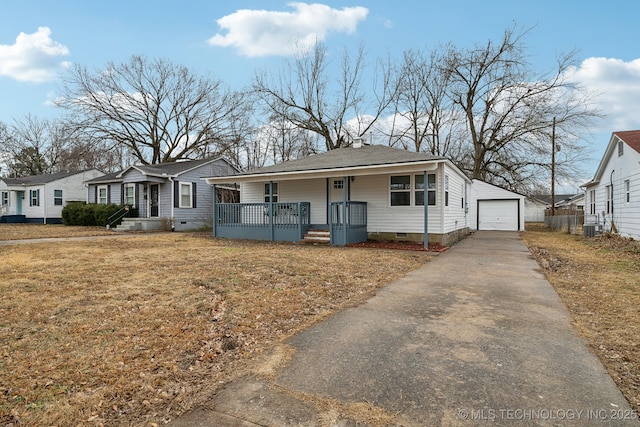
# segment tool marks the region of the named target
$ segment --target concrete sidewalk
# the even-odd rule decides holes
[[[351,426],[382,425],[377,420],[389,420],[386,425],[410,426],[543,425],[639,426],[637,418],[599,361],[576,335],[569,322],[568,313],[516,232],[478,232],[406,276],[380,290],[376,296],[361,306],[343,311],[297,335],[265,357],[254,375],[234,382],[213,398],[207,407],[197,409],[172,422],[174,427],[215,426]]]

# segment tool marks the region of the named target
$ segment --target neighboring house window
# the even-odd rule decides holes
[[[621,157],[623,155],[624,149],[624,143],[622,141],[618,141],[618,157]]]
[[[589,207],[590,205],[589,212],[590,214],[595,215],[596,213],[596,191],[594,190],[590,190],[589,195]]]
[[[424,175],[423,174],[419,175],[415,175],[415,206],[424,206]],[[436,174],[428,174],[427,179],[427,191],[428,205],[433,207],[436,203]]]
[[[625,180],[624,182],[625,194],[625,199],[626,203],[629,203],[630,201],[630,182],[629,180]]]
[[[606,195],[606,213],[608,214],[612,212],[612,187],[613,186],[609,185],[605,187]]]
[[[189,183],[180,183],[180,203],[179,208],[192,208],[192,183],[188,182]]]
[[[100,204],[107,204],[108,202],[108,187],[106,186],[101,186],[97,187],[97,203]]]
[[[40,204],[40,191],[39,189],[37,190],[30,190],[30,206],[39,206]]]
[[[135,184],[128,184],[124,187],[125,191],[125,195],[124,199],[125,203],[126,204],[130,206],[135,206]]]
[[[448,175],[445,175],[444,179],[445,179],[444,183],[445,189],[445,206],[448,206],[449,202],[449,179]]]
[[[411,175],[404,175],[402,176],[391,176],[390,188],[391,202],[391,206],[410,206],[411,186]]]
[[[270,195],[270,183],[265,183],[264,190],[264,199],[265,203],[271,202],[270,201],[269,199]],[[278,183],[272,183],[273,194],[273,198],[271,201],[275,203],[276,202],[278,202]]]
[[[54,205],[57,206],[62,206],[63,204],[63,190],[54,190]]]

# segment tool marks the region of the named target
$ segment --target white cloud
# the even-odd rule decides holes
[[[571,78],[583,85],[586,89],[595,93],[596,107],[602,111],[606,116],[593,131],[610,133],[616,131],[640,129],[640,117],[638,113],[640,109],[640,58],[627,62],[620,59],[596,57],[592,57],[584,60],[579,67],[570,70]]]
[[[68,67],[69,62],[59,61],[58,57],[69,55],[69,48],[51,39],[51,30],[47,27],[39,27],[36,33],[30,34],[21,33],[17,36],[15,45],[0,45],[0,76],[4,75],[20,81],[41,82],[53,79],[60,67]]]
[[[311,47],[318,41],[323,41],[329,32],[345,32],[349,34],[355,32],[358,23],[366,18],[369,11],[363,7],[346,7],[338,10],[319,3],[310,4],[298,2],[294,2],[287,4],[294,10],[290,12],[283,12],[260,10],[239,10],[217,20],[218,25],[225,34],[218,33],[208,40],[209,45],[227,47],[234,47],[243,55],[251,57],[278,55],[290,55],[295,53],[297,49]]]

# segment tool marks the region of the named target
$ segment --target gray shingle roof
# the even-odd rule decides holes
[[[73,172],[63,172],[51,174],[36,175],[32,176],[17,178],[3,178],[2,180],[8,185],[33,185],[44,184],[48,183],[71,176],[84,172],[82,171],[75,171]]]
[[[341,148],[295,160],[284,162],[280,164],[252,170],[238,174],[238,176],[293,172],[299,172],[326,169],[338,169],[392,164],[421,162],[433,160],[445,160],[445,157],[437,156],[384,146],[374,145],[366,145],[359,148]]]

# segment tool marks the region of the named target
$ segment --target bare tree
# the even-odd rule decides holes
[[[73,112],[77,129],[110,143],[112,147],[123,147],[143,164],[171,162],[176,160],[200,157],[205,153],[217,154],[226,150],[233,139],[233,124],[237,114],[241,113],[242,95],[225,89],[220,81],[196,76],[186,68],[163,59],[149,60],[141,56],[132,56],[128,63],[117,64],[109,63],[105,70],[90,72],[86,67],[76,66],[64,77],[63,96],[58,104]]]
[[[344,50],[339,67],[339,76],[335,81],[330,78],[331,69],[327,47],[323,44],[318,42],[310,52],[300,51],[292,62],[288,62],[283,70],[276,76],[260,73],[256,75],[253,86],[254,90],[270,110],[273,116],[298,128],[317,134],[324,140],[326,151],[349,145],[353,138],[364,135],[373,125],[390,103],[392,98],[389,83],[389,68],[382,68],[380,80],[376,78],[372,79],[375,99],[367,104],[362,88],[362,77],[366,67],[364,50],[361,46],[357,54],[352,57]],[[348,121],[353,118],[358,121],[358,126],[348,126]],[[369,113],[365,120],[362,119],[366,110],[373,110],[373,114]]]
[[[69,172],[95,168],[105,172],[110,172],[121,168],[120,152],[109,150],[102,141],[91,138],[90,135],[76,133],[64,118],[52,119],[44,119],[29,114],[15,120],[11,126],[5,126],[4,131],[0,137],[4,153],[6,167],[13,176],[26,176],[46,173]]]
[[[427,152],[434,155],[443,156],[449,156],[453,145],[458,143],[460,121],[456,119],[450,99],[447,95],[449,80],[449,75],[440,68],[441,60],[439,51],[434,51],[428,55],[421,51],[411,50],[404,52],[402,64],[396,74],[396,96],[394,100],[395,112],[393,119],[391,131],[389,135],[392,146],[399,144],[406,149],[410,149],[417,152]]]
[[[467,50],[451,46],[443,56],[442,72],[449,79],[447,93],[453,104],[464,118],[466,127],[467,147],[456,160],[459,166],[468,172],[470,176],[516,189],[521,188],[547,170],[550,164],[552,120],[555,116],[560,134],[564,135],[563,148],[564,156],[556,165],[556,170],[569,174],[584,152],[577,136],[598,113],[590,107],[590,98],[578,84],[567,79],[567,71],[575,61],[575,52],[559,57],[556,69],[549,73],[534,74],[527,60],[524,41],[527,31],[516,32],[515,27],[506,30],[500,44],[489,41],[486,45]]]

